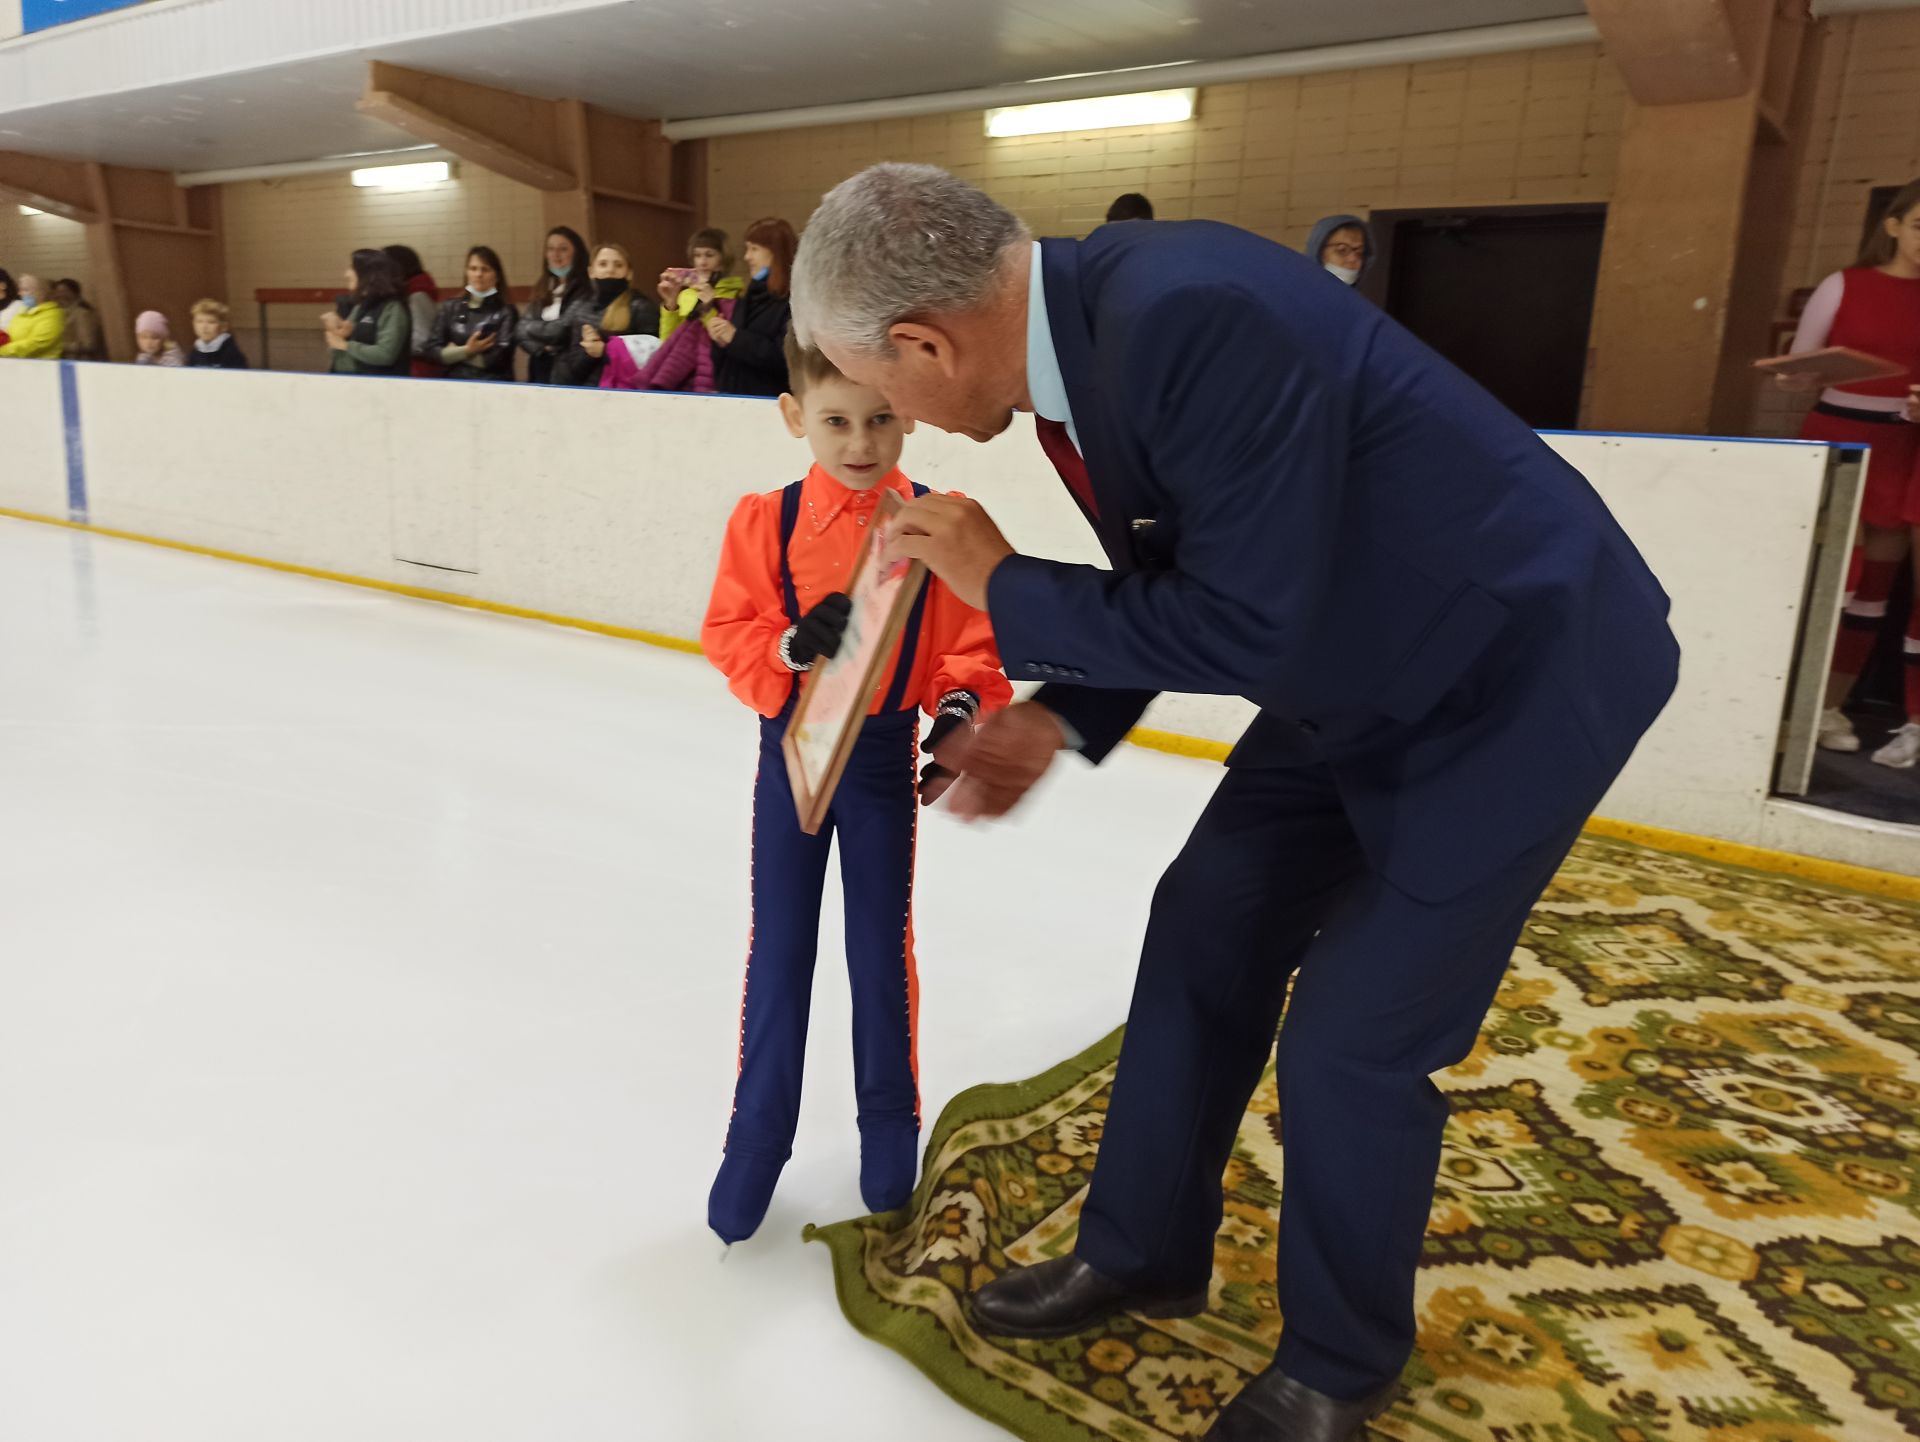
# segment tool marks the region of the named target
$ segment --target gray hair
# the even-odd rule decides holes
[[[823,336],[862,356],[891,353],[890,327],[907,317],[946,314],[971,308],[988,296],[1009,250],[1030,240],[1030,232],[1018,217],[978,189],[931,165],[884,162],[861,172],[828,192],[806,227],[796,259],[791,286],[792,326],[799,343],[815,347]]]

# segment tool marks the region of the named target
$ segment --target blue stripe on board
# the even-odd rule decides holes
[[[89,521],[83,436],[81,427],[77,372],[73,362],[61,361],[60,376],[66,457],[69,519],[84,524]]]

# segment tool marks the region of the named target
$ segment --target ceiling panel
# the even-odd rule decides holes
[[[555,10],[447,33],[403,35],[358,47],[295,27],[287,33],[310,47],[303,57],[274,59],[222,76],[121,88],[118,93],[11,108],[0,97],[0,147],[175,169],[207,169],[301,159],[410,143],[405,135],[354,112],[367,59],[378,58],[545,96],[573,95],[633,115],[686,118],[928,93],[1181,60],[1213,59],[1583,13],[1581,0],[711,0],[620,0],[582,9],[583,0],[554,0]],[[157,20],[219,24],[224,6],[263,0],[209,0],[190,12],[158,6]],[[183,56],[196,53],[184,34],[176,46]],[[461,7],[443,4],[438,14],[456,18]]]

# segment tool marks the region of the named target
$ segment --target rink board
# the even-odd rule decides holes
[[[696,637],[727,516],[742,492],[778,487],[803,472],[807,460],[766,401],[427,382],[391,385],[340,376],[75,367],[90,517],[97,526],[679,638]],[[1776,740],[1796,649],[1829,449],[1792,443],[1567,433],[1546,440],[1589,478],[1642,549],[1671,595],[1685,659],[1680,690],[1601,809],[1618,819],[1914,871],[1870,828],[1832,848],[1769,803]],[[924,428],[908,441],[903,466],[918,482],[980,498],[1022,551],[1096,564],[1099,550],[1031,435],[1031,418],[1018,417],[1011,434],[986,447]],[[0,506],[64,517],[67,497],[58,366],[0,362],[0,408],[16,420],[0,485]],[[1231,743],[1252,713],[1238,698],[1179,696],[1159,701],[1145,724],[1208,742]]]

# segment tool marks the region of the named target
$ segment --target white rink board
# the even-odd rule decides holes
[[[62,518],[67,516],[67,477],[59,366],[48,361],[0,358],[0,424],[4,424],[4,438],[0,440],[0,507]]]
[[[92,517],[101,526],[679,637],[696,637],[726,516],[741,493],[774,487],[802,474],[809,460],[767,401],[282,374],[169,371],[92,365],[78,369]],[[1554,434],[1547,441],[1589,478],[1642,549],[1671,595],[1684,657],[1680,691],[1602,807],[1609,817],[1766,845],[1768,795],[1827,454],[1825,447],[1691,438]],[[908,441],[903,466],[918,481],[980,498],[1020,550],[1093,564],[1099,551],[1021,418],[1009,434],[986,447],[924,428]],[[1146,724],[1216,741],[1234,741],[1253,711],[1237,698],[1174,696],[1157,703]],[[57,382],[50,366],[39,396],[0,366],[0,381],[53,413],[23,426],[28,456],[59,440]],[[64,515],[64,490],[42,476],[16,506]],[[1872,843],[1873,864],[1920,871],[1920,861],[1897,837]]]

